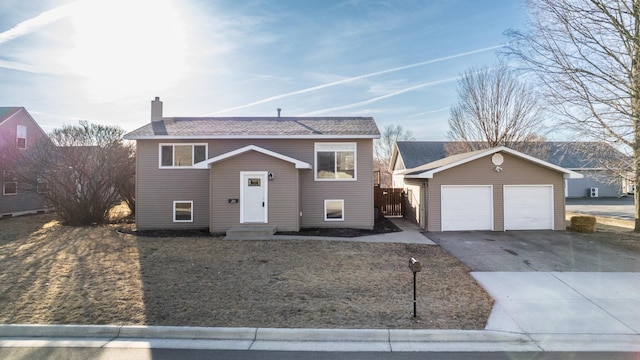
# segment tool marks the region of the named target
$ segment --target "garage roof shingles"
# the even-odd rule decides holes
[[[374,138],[379,137],[379,131],[372,117],[368,117],[172,117],[148,124],[127,134],[124,138],[131,139],[139,139],[161,137],[247,137],[258,136],[262,137],[303,136],[364,136]]]

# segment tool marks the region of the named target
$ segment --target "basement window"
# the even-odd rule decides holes
[[[193,222],[193,201],[173,201],[173,222]]]
[[[325,213],[324,220],[327,221],[344,221],[344,199],[336,199],[332,200],[324,200],[324,215]]]

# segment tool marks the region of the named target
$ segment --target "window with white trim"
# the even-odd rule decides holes
[[[193,222],[193,201],[173,201],[173,222]]]
[[[17,193],[17,177],[15,171],[6,170],[4,171],[3,172],[3,195],[16,195]]]
[[[324,200],[324,221],[344,221],[344,199],[333,199],[331,200]]]
[[[206,160],[207,152],[207,144],[179,144],[160,144],[159,149],[159,168],[180,168],[193,166],[193,164]]]
[[[22,125],[17,125],[16,138],[16,144],[17,148],[22,149],[26,149],[27,131],[27,127]]]
[[[357,150],[357,143],[314,143],[315,163],[315,181],[348,181],[357,179],[356,165]]]

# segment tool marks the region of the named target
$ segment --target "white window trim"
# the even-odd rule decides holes
[[[187,200],[181,200],[177,201],[173,201],[173,218],[172,218],[174,223],[192,223],[194,220],[194,212],[193,201]],[[191,219],[189,220],[177,220],[176,217],[176,204],[178,204],[179,203],[189,203],[191,206]]]
[[[17,180],[15,181],[5,181],[6,177],[6,173],[10,171],[7,170],[4,170],[2,174],[3,175],[2,180],[2,187],[3,195],[6,196],[14,196],[18,194],[18,184]],[[6,183],[13,183],[15,184],[16,192],[14,193],[7,193],[6,190]]]
[[[208,143],[159,143],[158,150],[158,163],[159,169],[193,169],[195,152],[194,149],[195,146],[205,146],[205,161],[207,160],[208,154]],[[162,146],[172,146],[173,150],[172,155],[173,153],[172,164],[175,158],[175,146],[192,146],[192,166],[162,166]]]
[[[324,202],[324,221],[333,222],[341,222],[345,221],[345,214],[344,199],[325,199]],[[327,202],[339,202],[341,203],[342,211],[342,218],[338,219],[330,218],[327,217]]]
[[[357,181],[358,170],[357,161],[357,142],[319,142],[314,144],[314,181]],[[331,179],[325,178],[318,178],[318,164],[317,155],[318,151],[335,151],[333,152],[342,151],[338,148],[343,148],[347,146],[353,147],[354,159],[354,178],[335,178]],[[335,168],[333,168],[337,170],[337,164],[334,164]],[[337,155],[336,157],[336,163],[337,161]]]
[[[26,149],[27,147],[27,126],[21,125],[17,125],[16,132],[16,146],[18,146],[18,140],[20,139],[24,139],[24,142],[25,146],[23,147],[18,147],[18,149]],[[24,137],[20,137],[20,130],[21,128],[24,129]]]

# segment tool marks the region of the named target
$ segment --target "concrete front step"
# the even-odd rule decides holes
[[[263,239],[267,239],[274,235],[276,231],[276,227],[267,225],[244,225],[233,227],[226,231],[225,240],[238,240]]]

